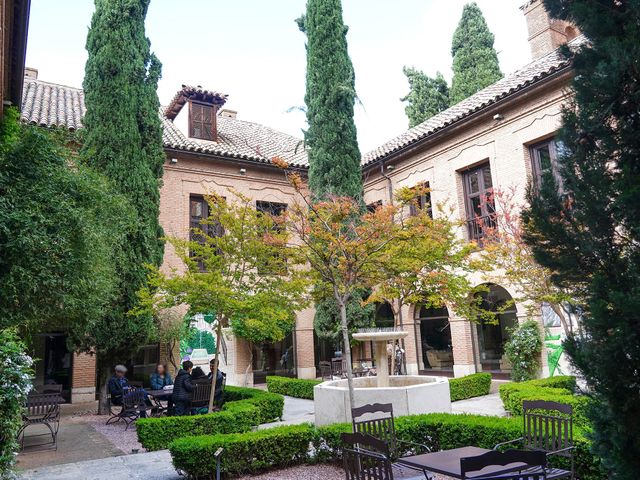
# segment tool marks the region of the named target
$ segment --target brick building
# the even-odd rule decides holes
[[[556,147],[553,138],[561,123],[561,109],[570,94],[567,88],[572,77],[571,66],[555,49],[568,41],[580,42],[574,26],[549,19],[540,0],[532,0],[521,7],[527,19],[533,62],[472,96],[364,155],[362,164],[366,203],[391,202],[390,192],[399,187],[427,183],[431,190],[430,203],[447,202],[466,223],[459,235],[476,240],[483,234],[475,216],[487,214],[476,200],[491,188],[515,188],[521,199],[528,181],[555,158]],[[210,191],[223,194],[231,187],[256,200],[256,208],[276,212],[290,203],[294,192],[270,159],[278,155],[305,174],[308,164],[302,141],[267,127],[239,119],[236,112],[225,109],[226,95],[199,87],[183,86],[162,111],[166,159],[161,197],[160,220],[167,235],[188,237],[190,229],[207,213],[203,195]],[[501,314],[499,326],[470,324],[447,309],[425,309],[418,305],[405,308],[405,327],[410,333],[405,343],[408,373],[435,372],[459,376],[481,370],[504,374],[509,370],[502,353],[507,327],[525,318],[525,306],[518,304]],[[313,333],[313,308],[299,313],[295,331],[279,344],[254,347],[251,378],[244,378],[250,356],[249,346],[226,333],[227,352],[225,369],[230,383],[261,382],[266,374],[296,375],[302,378],[315,378],[318,361],[331,358],[337,346],[318,340]],[[23,121],[44,127],[61,126],[73,129],[80,128],[84,110],[82,90],[41,81],[34,70],[25,79],[23,98]],[[95,365],[92,357],[68,353],[67,369],[72,402],[92,397],[95,387]],[[161,354],[158,346],[147,346],[132,366],[145,374]],[[514,298],[517,294],[510,285],[489,285],[488,300],[496,304]],[[174,252],[167,246],[163,269],[182,268]],[[388,310],[381,304],[376,317],[382,326],[388,321]],[[361,346],[359,355],[370,356],[370,345]],[[553,326],[555,320],[547,318],[547,326]]]

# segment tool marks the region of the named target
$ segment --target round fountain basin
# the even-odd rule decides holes
[[[427,413],[451,413],[451,405],[448,379],[444,377],[415,375],[416,376],[389,376],[389,387],[378,387],[376,377],[366,377],[354,378],[354,398],[356,407],[374,403],[393,404],[394,416],[409,415]],[[351,423],[350,407],[347,380],[342,379],[324,382],[314,387],[315,424],[320,426],[335,423]]]

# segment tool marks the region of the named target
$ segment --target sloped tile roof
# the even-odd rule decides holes
[[[300,139],[259,124],[222,116],[217,116],[218,134],[218,142],[188,138],[163,113],[167,109],[161,109],[160,115],[163,126],[163,141],[166,148],[266,163],[270,163],[272,158],[277,156],[283,158],[293,166],[300,167],[308,167],[307,153]],[[21,118],[26,123],[46,127],[64,127],[74,130],[82,128],[82,119],[85,113],[84,96],[82,89],[60,85],[39,80],[25,78],[24,85]]]
[[[421,123],[364,155],[362,161],[362,165],[366,166],[415,143],[426,139],[446,127],[521,90],[561,70],[570,66],[570,60],[563,56],[560,51],[556,50],[516,71],[459,103]],[[584,37],[580,36],[573,40],[569,45],[574,48],[586,42]]]

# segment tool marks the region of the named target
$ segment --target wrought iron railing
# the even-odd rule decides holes
[[[479,216],[467,220],[468,239],[476,241],[481,245],[484,239],[487,235],[487,231],[496,228],[496,218],[495,214],[489,214],[491,215]]]

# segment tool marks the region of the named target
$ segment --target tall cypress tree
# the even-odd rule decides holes
[[[357,133],[354,121],[354,106],[356,97],[354,69],[348,53],[346,36],[348,29],[343,22],[341,0],[308,0],[305,14],[297,20],[300,30],[307,35],[307,64],[305,101],[307,109],[308,128],[305,134],[305,141],[309,151],[309,186],[315,200],[321,200],[331,196],[348,196],[359,200],[363,199],[363,188],[361,166],[361,156],[357,141]],[[316,304],[315,326],[321,337],[328,328],[327,319],[338,319],[332,312],[338,311],[336,300],[331,297]],[[368,315],[373,319],[372,310],[362,306],[359,298],[349,301],[349,310],[358,318]]]
[[[354,69],[348,53],[346,36],[348,28],[343,24],[341,0],[307,0],[306,15],[297,20],[299,27],[307,35],[307,64],[305,101],[307,109],[308,130],[304,133],[309,152],[309,186],[316,200],[332,195],[345,196],[361,199],[363,195],[362,177],[360,163],[361,157],[357,141],[357,133],[354,121],[355,85]]]
[[[405,110],[406,114],[409,120],[409,128],[413,127],[425,121],[449,107],[449,88],[446,81],[440,72],[437,72],[436,76],[432,78],[421,71],[411,67],[404,67],[403,71],[409,83],[410,92],[400,100],[407,103]]]
[[[524,212],[528,233],[526,240],[533,246],[537,260],[555,273],[552,281],[573,292],[584,313],[581,319],[581,331],[566,340],[566,349],[575,365],[585,378],[595,402],[589,414],[594,428],[594,450],[616,479],[636,479],[640,470],[640,305],[640,134],[640,71],[637,66],[640,55],[640,1],[544,0],[552,17],[573,21],[590,41],[574,54],[573,103],[565,108],[560,136],[562,146],[557,168],[561,183],[557,182],[550,167],[543,178],[541,192],[530,192],[530,208]]]
[[[453,75],[452,84],[450,92],[450,105],[455,104],[465,99],[502,78],[497,54],[494,48],[494,36],[489,29],[481,10],[475,2],[464,5],[462,17],[452,39]]]
[[[146,38],[144,23],[150,0],[95,0],[95,9],[87,39],[88,58],[85,69],[84,87],[86,110],[84,121],[84,143],[82,151],[83,158],[112,181],[116,189],[126,196],[136,212],[137,217],[120,249],[120,254],[114,261],[120,274],[120,293],[115,304],[100,318],[88,325],[84,344],[85,348],[95,347],[100,357],[108,362],[123,361],[138,347],[147,343],[153,326],[152,318],[129,318],[127,313],[137,304],[137,291],[146,284],[147,264],[160,265],[163,255],[162,230],[159,224],[159,186],[164,158],[161,125],[158,113],[159,103],[156,91],[161,68],[159,61],[150,51],[150,41]]]

